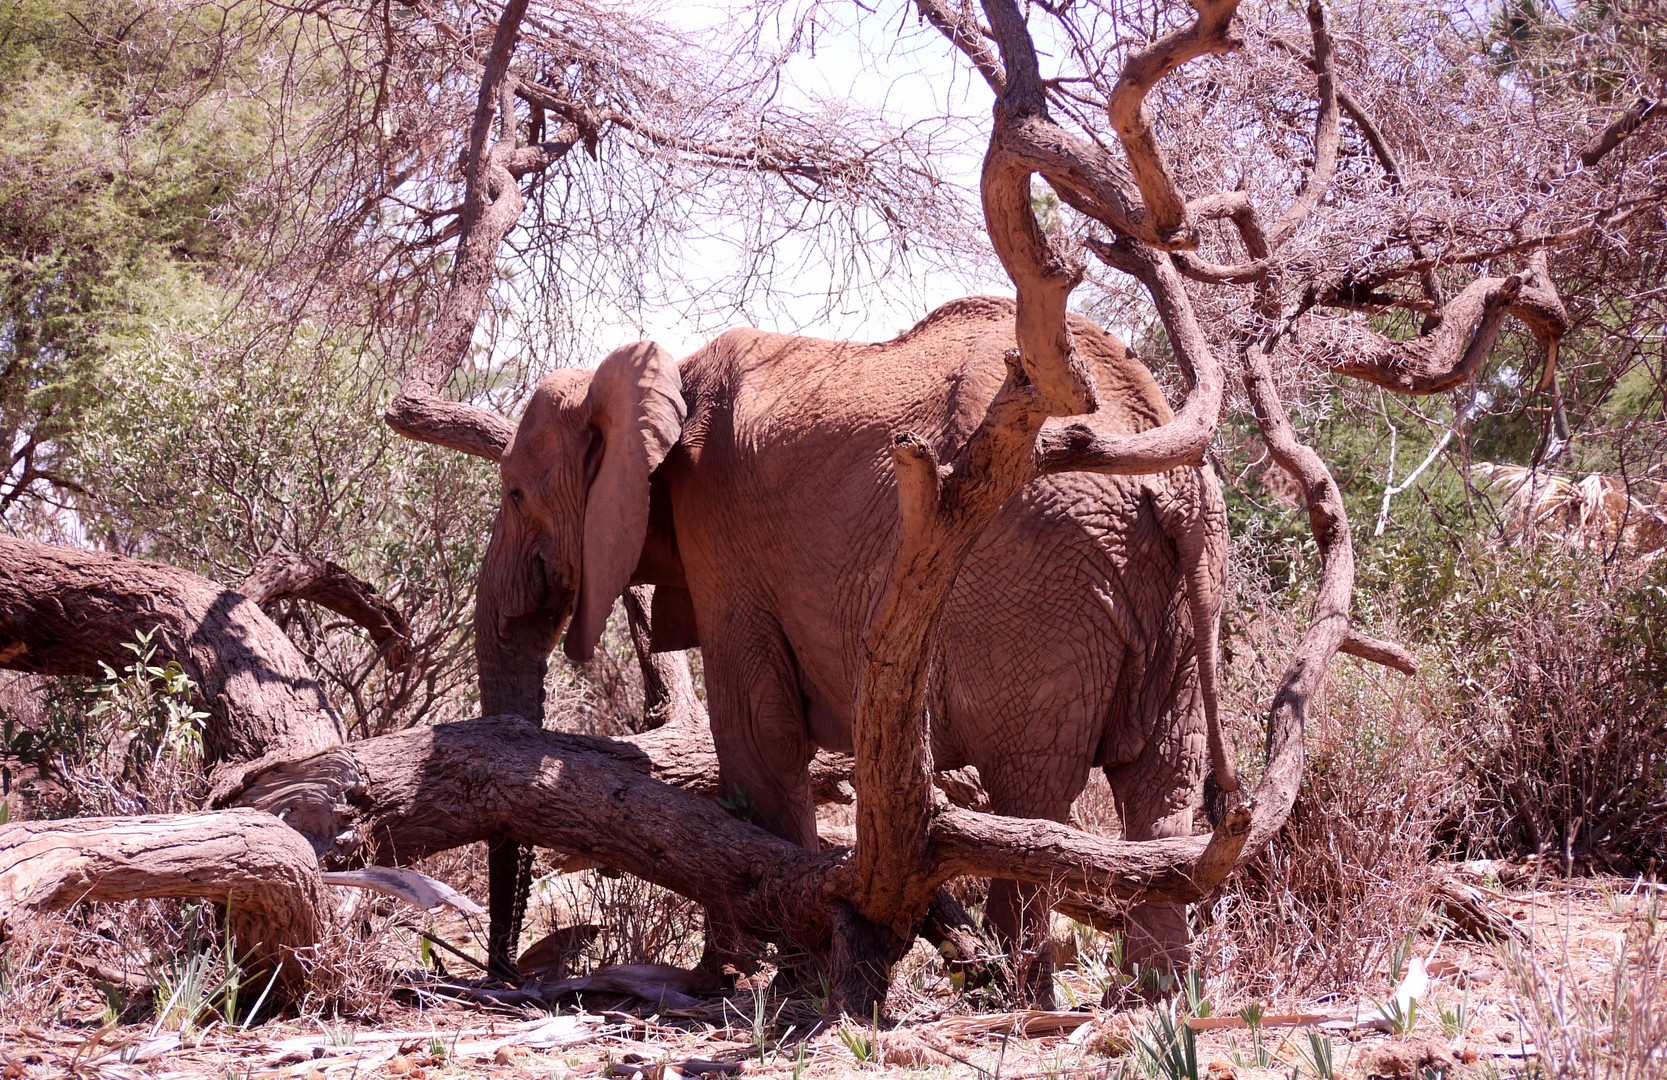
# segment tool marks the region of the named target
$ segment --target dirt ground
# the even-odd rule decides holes
[[[1459,940],[1432,924],[1401,959],[1403,996],[1417,1001],[1397,1014],[1389,970],[1362,973],[1358,994],[1306,1000],[1180,1002],[1179,1022],[1195,1027],[1195,1065],[1188,1065],[1185,1035],[1164,1038],[1165,1007],[1051,1012],[980,1011],[924,945],[898,966],[893,1015],[875,1023],[817,1017],[811,1005],[751,994],[745,979],[733,996],[681,1010],[626,1009],[618,999],[582,1001],[559,1014],[487,1010],[476,1005],[400,994],[364,1020],[288,1020],[235,1031],[217,1020],[183,1034],[155,1023],[115,1024],[103,989],[61,964],[53,977],[64,981],[50,1015],[19,1018],[11,1008],[0,1031],[0,1080],[64,1076],[128,1078],[220,1077],[337,1080],[380,1078],[636,1076],[656,1080],[682,1075],[828,1077],[906,1070],[923,1077],[1023,1078],[1145,1076],[1257,1080],[1264,1077],[1504,1077],[1545,1075],[1540,1063],[1579,1059],[1579,1041],[1601,1027],[1623,989],[1628,962],[1656,934],[1651,886],[1614,879],[1574,879],[1508,891],[1488,882],[1474,887],[1515,929],[1515,945]],[[1098,1000],[1100,984],[1087,966],[1066,965],[1059,977],[1062,1000]],[[1646,1077],[1667,1074],[1658,1045],[1617,1075]],[[30,976],[15,960],[5,969],[11,994]],[[1182,1056],[1167,1066],[1139,1047],[1142,1038],[1161,1055],[1171,1047]],[[1258,1004],[1263,1012],[1257,1033],[1246,1027],[1241,1011]],[[96,975],[95,958],[78,964]]]

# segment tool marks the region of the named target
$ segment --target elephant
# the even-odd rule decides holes
[[[943,305],[896,339],[871,345],[732,329],[680,362],[647,341],[615,350],[595,370],[557,369],[538,385],[501,463],[503,494],[480,579],[476,626],[483,710],[541,717],[546,658],[566,621],[565,654],[580,662],[591,657],[615,599],[632,584],[653,584],[653,649],[701,648],[721,782],[766,830],[805,846],[818,843],[807,765],[817,747],[849,752],[864,620],[886,569],[899,518],[890,448],[896,432],[917,432],[946,460],[980,421],[1006,374],[1005,354],[1014,348],[1014,302],[976,296]],[[1209,468],[1185,466],[1157,476],[1062,474],[1036,479],[1008,503],[968,555],[943,614],[928,686],[929,721],[936,769],[976,766],[995,813],[1065,821],[1093,766],[1103,767],[1128,839],[1189,835],[1207,761],[1204,710],[1213,680],[1228,531],[1221,493]],[[1080,316],[1070,316],[1071,335],[1098,382],[1099,410],[1075,421],[1104,432],[1131,433],[1167,422],[1172,414],[1149,370],[1123,343]],[[1188,930],[1182,908],[1152,904],[1129,913],[1128,960],[1174,968],[1184,966]],[[1011,944],[1046,915],[1030,887],[994,882],[985,913],[1001,939]],[[1051,951],[1044,947],[1024,982],[1035,999],[1052,998]]]

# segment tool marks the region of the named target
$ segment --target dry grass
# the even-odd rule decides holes
[[[610,964],[663,963],[692,968],[700,959],[704,941],[704,921],[701,907],[687,898],[628,874],[604,869],[548,875],[535,882],[529,905],[526,933],[535,939],[563,927],[592,925],[599,929],[593,940],[571,960],[576,974]]]
[[[1605,948],[1552,931],[1547,949],[1507,945],[1503,951],[1511,1004],[1536,1046],[1544,1075],[1589,1077],[1595,1080],[1656,1080],[1667,1075],[1667,924],[1661,890],[1638,883],[1631,891],[1604,892],[1604,901],[1622,921],[1623,933],[1613,936]],[[1577,958],[1570,946],[1586,945],[1590,952]]]
[[[1277,839],[1194,911],[1201,924],[1195,951],[1197,965],[1209,972],[1221,994],[1246,1000],[1298,999],[1328,992],[1358,993],[1363,977],[1374,978],[1392,949],[1427,919],[1433,887],[1430,865],[1438,846],[1436,837],[1454,789],[1446,719],[1448,703],[1442,682],[1423,676],[1414,681],[1351,658],[1339,657],[1306,719],[1309,763],[1290,822]],[[1242,770],[1253,776],[1260,765],[1261,715],[1302,624],[1298,612],[1276,609],[1265,594],[1236,597],[1240,615],[1229,619],[1224,714],[1232,719]],[[1263,575],[1245,573],[1238,580],[1260,580]]]
[[[1319,724],[1301,792],[1287,827],[1269,847],[1227,882],[1208,906],[1209,924],[1198,946],[1203,967],[1220,976],[1232,994],[1280,998],[1356,988],[1363,974],[1377,971],[1395,942],[1422,922],[1431,900],[1430,858],[1451,784],[1430,725],[1418,710],[1396,709],[1397,716],[1362,717],[1367,701],[1356,699],[1346,679],[1333,686],[1327,704],[1333,711],[1367,722]]]

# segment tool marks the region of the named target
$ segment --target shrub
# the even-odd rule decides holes
[[[1453,679],[1453,736],[1458,752],[1462,796],[1452,808],[1443,832],[1472,854],[1554,853],[1570,870],[1577,864],[1629,873],[1641,870],[1667,846],[1667,561],[1606,563],[1599,555],[1529,548],[1491,550],[1469,558],[1460,568],[1408,573],[1435,582],[1415,614],[1428,641],[1440,650]]]

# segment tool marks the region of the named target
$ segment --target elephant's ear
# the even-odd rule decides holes
[[[600,434],[600,459],[586,496],[578,593],[564,648],[570,659],[589,661],[616,598],[624,591],[641,556],[649,521],[650,477],[679,437],[686,412],[677,364],[669,352],[653,342],[643,341],[614,350],[595,370],[586,402],[592,425]]]

